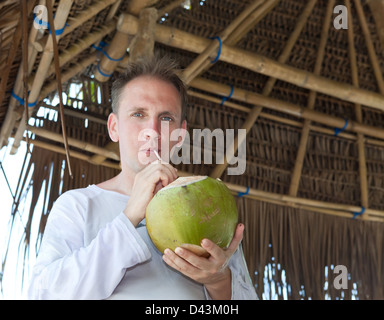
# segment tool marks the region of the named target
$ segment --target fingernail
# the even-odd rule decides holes
[[[208,246],[209,243],[207,239],[203,239],[201,242],[201,245],[204,247]]]
[[[181,256],[184,254],[182,253],[184,253],[182,248],[177,247],[175,250],[175,254],[176,253]]]

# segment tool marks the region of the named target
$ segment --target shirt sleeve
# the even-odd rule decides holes
[[[231,300],[258,300],[258,297],[256,293],[255,288],[252,283],[243,253],[241,244],[231,258],[228,265],[231,271],[232,285],[232,291]],[[204,289],[207,300],[212,300],[208,292],[204,285]]]
[[[124,275],[127,268],[131,267],[150,259],[151,254],[147,246],[128,219],[122,212],[113,220],[98,232],[96,237],[86,246],[84,246],[84,220],[82,216],[82,203],[73,204],[65,195],[57,200],[50,214],[45,231],[37,262],[32,271],[32,275],[28,293],[29,299],[103,299],[110,296]]]

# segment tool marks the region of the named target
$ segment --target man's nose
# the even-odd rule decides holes
[[[160,139],[161,135],[160,134],[160,127],[158,121],[154,119],[149,121],[147,126],[143,129],[142,134],[143,132],[143,138],[146,140],[156,140]]]

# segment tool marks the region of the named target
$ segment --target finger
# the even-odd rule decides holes
[[[211,263],[207,257],[202,257],[187,249],[179,247],[175,248],[175,253],[183,259],[195,267],[201,270],[206,270],[210,268]]]
[[[235,230],[235,232],[232,240],[229,246],[225,251],[214,243],[208,239],[203,239],[201,243],[202,247],[208,251],[212,257],[213,257],[218,260],[222,260],[224,255],[225,257],[232,256],[232,255],[237,249],[242,240],[243,236],[244,226],[243,224],[238,224]]]
[[[151,167],[150,174],[159,170],[164,173],[165,173],[171,178],[168,184],[178,178],[178,176],[177,169],[172,166],[173,165],[161,163],[159,160],[155,160],[155,161],[151,163],[151,164],[155,165]]]
[[[211,260],[214,260],[212,259],[219,261],[219,263],[221,263],[226,260],[226,258],[225,251],[216,244],[210,240],[208,239],[203,239],[201,243],[201,246],[206,250],[207,250],[211,257]]]
[[[227,250],[228,251],[232,254],[236,251],[243,238],[243,233],[245,228],[244,224],[240,224],[242,223],[238,224],[233,238]]]
[[[143,176],[143,178],[147,181],[151,181],[155,185],[154,186],[159,182],[161,182],[162,186],[167,186],[167,185],[175,180],[177,176],[175,169],[170,166],[171,167],[168,167],[162,164],[158,163],[152,163],[153,165],[147,170]]]
[[[164,167],[167,168],[172,175],[174,180],[178,178],[178,173],[176,168],[169,164],[163,164]]]
[[[169,249],[166,249],[164,252],[163,259],[168,265],[177,270],[190,277],[195,276],[198,272],[199,270],[182,258],[176,254],[176,253]]]

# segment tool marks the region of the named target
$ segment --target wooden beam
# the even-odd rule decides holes
[[[298,128],[303,128],[304,125],[303,122],[289,119],[281,116],[279,116],[262,111],[259,117],[283,124]],[[223,99],[199,92],[188,90],[188,94],[214,103],[220,104]],[[309,129],[315,132],[327,135],[334,136],[335,132],[334,129],[327,128],[320,126],[311,123]],[[224,104],[228,107],[246,113],[250,113],[252,109],[239,104],[232,101],[228,101]],[[368,145],[384,147],[384,140],[379,140],[375,139],[365,138],[365,143]],[[357,141],[357,135],[345,132],[341,132],[338,136],[342,138],[350,140]]]
[[[373,71],[376,78],[377,83],[380,93],[384,96],[384,83],[382,71],[374,46],[366,19],[365,14],[362,7],[361,0],[355,0],[355,6],[360,23],[360,26],[364,35],[365,40],[372,66]]]
[[[65,82],[69,80],[85,69],[90,65],[94,63],[97,59],[97,53],[93,53],[88,57],[78,62],[72,67],[67,71],[62,74],[62,81]],[[56,90],[56,83],[57,82],[53,81],[51,82],[46,84],[42,90],[40,94],[39,101],[41,101],[45,98],[52,92]]]
[[[367,177],[367,173],[365,151],[365,139],[363,134],[359,133],[357,135],[357,141],[359,157],[359,167],[360,183],[361,203],[363,207],[367,208],[369,205],[369,194]],[[348,45],[352,76],[352,84],[359,88],[358,71],[356,53],[355,47],[354,36],[354,30],[351,13],[352,13],[350,0],[345,0],[345,4],[349,13],[348,26]],[[360,104],[355,104],[356,121],[359,123],[363,123],[362,108]]]
[[[140,11],[139,17],[139,31],[132,40],[130,44],[130,55],[129,59],[132,63],[149,57],[153,57],[154,53],[155,38],[154,37],[154,31],[158,17],[158,11],[154,8],[145,8]]]
[[[75,17],[69,17],[67,26],[62,33],[61,38],[73,32],[77,28],[81,26],[89,20],[96,16],[98,14],[109,6],[111,6],[116,3],[117,0],[99,0],[91,4],[87,9],[82,11]],[[40,45],[45,44],[48,40],[48,35],[40,40]]]
[[[22,29],[21,16],[18,20],[17,28],[16,28],[11,46],[9,50],[7,59],[6,66],[2,71],[2,75],[0,85],[0,106],[4,99],[6,92],[9,75],[11,69],[19,47],[22,34]],[[4,134],[13,129],[8,130],[8,123],[12,121],[16,116],[14,112],[14,106],[10,108],[7,108],[7,112],[6,117],[2,125],[0,133],[0,149],[4,146],[8,144],[9,132],[8,135]],[[16,80],[15,85],[13,89],[18,96],[22,96],[23,69],[23,66],[21,62]],[[35,3],[35,0],[28,3],[28,12],[31,12]],[[37,33],[32,30],[30,34],[30,40]],[[30,53],[32,48],[29,47]],[[30,60],[28,64],[30,67]],[[15,99],[11,99],[11,103],[12,101]]]
[[[108,0],[104,1],[100,0],[80,13],[74,18],[68,18],[69,24],[64,30],[62,37],[68,34],[103,10],[109,5],[116,3],[116,0]],[[95,42],[100,40],[105,35],[104,30],[111,32],[115,29],[116,23],[110,23],[107,27],[103,27],[100,31],[100,38],[96,36],[95,41],[88,36],[77,44],[65,51],[60,57],[61,66],[72,58]],[[18,103],[15,99],[11,99],[7,111],[6,118],[2,126],[0,136],[0,146],[8,143],[8,138],[19,116],[16,110]],[[34,66],[37,54],[37,44],[41,46],[40,51],[43,51],[45,45],[48,41],[49,36],[47,35],[41,39],[43,33],[39,30],[35,28],[32,28],[30,34],[28,52],[29,50],[29,57],[28,64],[29,65],[29,74]],[[14,90],[16,95],[21,96],[22,88],[22,63],[20,66],[18,75],[15,82]],[[46,76],[47,77],[54,73],[54,66],[52,62]],[[34,83],[34,76],[29,78],[30,83]],[[39,4],[45,5],[45,0],[40,0]],[[87,40],[90,40],[94,42],[88,43]],[[81,48],[85,43],[86,47]],[[111,24],[112,29],[108,28]]]
[[[104,156],[111,159],[119,161],[120,159],[119,155],[116,153],[105,149],[77,139],[69,137],[68,140],[69,145],[89,152]],[[29,126],[28,125],[27,129],[34,134],[53,141],[57,142],[64,143],[62,135],[45,129]]]
[[[384,0],[367,0],[367,2],[370,8],[370,10],[373,16],[376,26],[377,33],[379,37],[381,44],[382,50],[384,50],[384,19],[383,21],[384,13]]]
[[[67,50],[61,54],[59,58],[61,66],[70,61],[74,57],[83,51],[89,48],[89,46],[114,30],[116,26],[116,22],[112,21],[104,26],[98,31],[94,33],[89,35],[77,43],[73,45]],[[17,129],[14,139],[13,152],[16,152],[21,139],[26,129],[25,123],[25,119],[23,118],[20,123]],[[54,73],[54,68],[53,64],[47,68],[48,70],[45,78],[50,75]],[[41,95],[41,92],[39,92],[39,97],[35,101],[40,99],[46,97]],[[39,83],[42,76],[36,73],[35,78],[39,76]],[[45,92],[47,91],[41,88]],[[35,80],[32,81],[35,83]],[[68,72],[71,73],[71,71]]]
[[[121,15],[118,22],[117,27],[117,31],[112,40],[106,51],[107,54],[102,57],[97,69],[95,72],[95,77],[98,81],[103,82],[108,81],[116,68],[118,67],[119,63],[126,53],[130,42],[129,32],[125,28],[124,18],[127,18],[123,15]],[[128,8],[128,12],[136,16],[140,14],[140,13],[144,8],[149,7],[157,3],[160,0],[133,0],[129,2]]]
[[[310,132],[311,120],[305,120],[302,132],[299,146],[297,154],[294,168],[292,174],[292,178],[289,190],[289,194],[292,196],[296,196],[298,191],[301,174],[304,161],[305,154],[307,149],[307,144]],[[332,15],[335,3],[335,0],[330,0],[327,5],[325,17],[323,24],[321,36],[314,70],[314,75],[320,75],[322,64],[324,59],[326,43],[327,43],[329,28],[330,28]],[[310,91],[309,98],[307,106],[309,109],[313,110],[315,106],[316,97],[317,95],[315,91]]]
[[[345,124],[345,119],[326,114],[287,102],[252,92],[244,90],[238,88],[234,88],[232,96],[233,99],[254,105],[259,105],[274,110],[295,116],[299,118],[307,119],[317,123],[323,124],[332,128],[343,128]],[[196,88],[204,91],[209,92],[223,96],[228,96],[229,91],[229,87],[226,85],[202,78],[197,78],[190,83],[190,87]],[[348,131],[359,132],[369,136],[384,140],[384,129],[358,123],[354,121],[349,121],[347,126],[344,130]]]
[[[38,99],[48,71],[48,69],[53,59],[53,46],[52,35],[50,35],[47,42],[42,55],[38,68],[36,72],[36,76],[32,85],[29,96],[29,103],[35,103]],[[72,6],[73,0],[61,0],[56,11],[55,21],[54,19],[55,28],[58,30],[62,29],[67,21],[70,10]],[[25,124],[27,121],[24,114],[15,136],[15,138],[11,149],[10,154],[15,154],[17,151],[21,140],[25,130]],[[57,36],[57,42],[61,36],[60,36],[61,35]],[[33,107],[31,107],[31,112],[33,111]]]
[[[121,169],[120,165],[115,163],[111,161],[105,160],[99,163],[94,163],[91,156],[88,156],[81,152],[71,150],[71,157],[89,162],[90,163],[99,165],[115,169]],[[45,142],[34,139],[33,139],[29,142],[35,146],[44,149],[52,151],[57,153],[64,154],[65,154],[65,149],[62,147]]]

